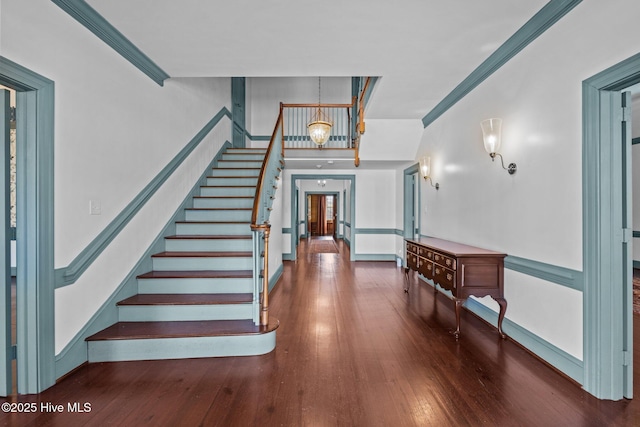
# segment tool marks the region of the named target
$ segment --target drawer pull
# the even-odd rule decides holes
[[[447,266],[451,266],[452,262],[450,259],[446,259],[446,264]]]
[[[448,273],[447,276],[446,275],[448,281],[451,281],[452,279],[452,275]]]

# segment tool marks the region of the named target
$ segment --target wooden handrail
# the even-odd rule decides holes
[[[262,226],[262,224],[258,224],[258,217],[261,200],[262,190],[264,186],[265,174],[267,166],[273,147],[276,137],[279,124],[282,128],[283,110],[283,105],[281,104],[279,113],[274,130],[263,161],[259,175],[253,205],[251,223],[251,229]]]
[[[320,104],[314,103],[316,104],[281,104],[283,108],[318,108],[316,107],[325,108],[351,108],[353,105],[353,103],[349,104]]]

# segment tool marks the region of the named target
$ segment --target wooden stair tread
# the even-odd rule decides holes
[[[138,294],[117,303],[118,306],[137,305],[205,305],[228,304],[240,304],[251,303],[253,300],[253,293],[237,293],[235,294]]]
[[[271,332],[278,328],[280,322],[276,319],[271,319],[268,326],[255,325],[252,320],[230,320],[196,321],[172,321],[150,322],[119,322],[87,338],[86,341],[141,339],[207,337],[262,334]]]
[[[192,258],[197,257],[197,258],[214,257],[252,257],[252,251],[166,251],[151,255],[154,257],[158,258],[171,257],[188,257]]]
[[[187,240],[235,240],[252,239],[252,235],[174,235],[170,236],[166,236],[165,239],[169,239],[174,240],[174,239]]]
[[[171,271],[151,271],[138,276],[138,278],[145,279],[168,279],[191,278],[202,278],[206,279],[213,278],[252,278],[254,273],[250,270],[205,270],[193,271],[189,270],[185,271],[177,270]]]

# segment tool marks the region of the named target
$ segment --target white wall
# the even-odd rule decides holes
[[[81,252],[222,107],[230,105],[230,79],[169,79],[160,87],[51,2],[42,0],[30,2],[2,2],[0,31],[2,56],[55,81],[55,268],[65,267]],[[56,352],[60,351],[85,324],[117,287],[169,218],[222,143],[230,137],[229,121],[225,119],[222,126],[211,134],[114,242],[75,284],[56,290]],[[89,215],[89,200],[100,200],[102,215]]]
[[[582,172],[581,168],[582,122],[581,81],[639,52],[635,19],[640,12],[640,3],[629,0],[619,0],[612,2],[583,2],[441,117],[424,131],[419,153],[431,152],[434,178],[442,187],[437,193],[423,188],[427,209],[423,211],[423,233],[504,252],[513,255],[582,271]],[[509,306],[505,316],[578,358],[582,359],[582,295],[558,285],[531,280],[509,273],[504,284]],[[491,117],[503,117],[503,152],[506,162],[518,163],[518,172],[511,177],[483,151],[480,121]],[[555,315],[549,315],[549,307],[554,307]],[[490,306],[497,311],[497,304],[489,302]],[[615,27],[602,22],[616,22]]]
[[[361,160],[414,160],[423,130],[422,120],[399,120],[365,119],[366,130],[364,134],[361,138],[360,153],[359,153]]]

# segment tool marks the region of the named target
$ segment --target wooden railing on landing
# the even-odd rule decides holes
[[[328,149],[353,149],[353,131],[351,111],[355,103],[355,96],[351,104],[282,104],[283,112],[284,142],[285,150],[306,149],[314,149],[319,148],[310,138],[307,126],[313,119],[319,109],[321,110],[324,116],[330,120],[333,124],[330,139],[321,147]]]
[[[329,140],[321,147],[334,150],[354,150],[354,163],[356,167],[360,164],[359,152],[361,135],[365,133],[364,113],[367,99],[373,86],[372,77],[367,77],[358,92],[358,96],[353,96],[351,104],[281,104],[281,109],[283,125],[283,145],[285,150],[308,149],[315,149],[319,148],[309,137],[307,126],[319,108],[333,124]]]
[[[267,326],[269,322],[269,243],[270,227],[269,218],[276,192],[280,174],[284,165],[284,143],[283,120],[283,109],[281,104],[279,115],[264,158],[258,179],[252,212],[251,225],[253,240],[253,252],[254,308],[254,323]]]

